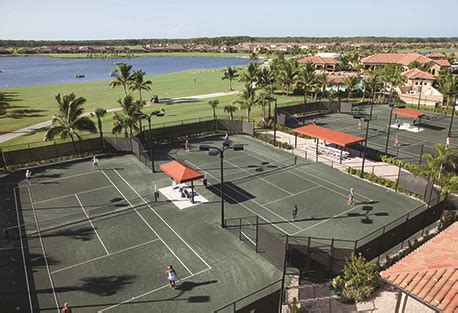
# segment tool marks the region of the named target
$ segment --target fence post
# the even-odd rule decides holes
[[[411,213],[408,213],[406,218],[406,222],[405,220],[404,225],[402,233],[402,240],[400,249],[401,248],[402,250],[403,246],[405,239],[405,232],[407,225],[407,223],[409,219],[409,214]]]
[[[422,144],[421,147],[419,161],[419,165],[421,165],[423,152],[424,146],[424,144]]]
[[[304,153],[304,157],[307,161],[307,150],[305,150]]]
[[[355,240],[353,251],[353,254],[356,254],[357,247],[358,241],[359,240]]]
[[[334,259],[334,238],[332,238],[331,241],[331,249],[329,257],[329,262],[328,275],[329,279],[331,277],[333,261]]]
[[[382,236],[381,234],[380,240],[379,251],[377,261],[378,263],[380,260],[380,256],[382,252],[382,248],[383,240],[384,235],[386,226],[384,226],[383,229]]]
[[[30,144],[27,144],[27,148],[30,162],[31,164],[33,161],[32,154],[30,146]]]
[[[258,235],[259,231],[258,233],[259,225],[259,217],[260,216],[256,215],[256,228],[255,235],[256,233],[255,245],[256,243],[255,250],[257,254],[258,252]]]
[[[429,183],[431,178],[431,173],[428,173],[428,177],[426,185],[423,196],[423,201],[425,201],[426,202]]]
[[[284,257],[283,268],[283,272],[281,286],[280,292],[282,293],[280,295],[279,312],[281,312],[282,305],[284,302],[284,294],[285,284],[285,280],[287,264],[288,246],[288,241],[289,237],[290,236],[286,235],[285,246]]]
[[[59,156],[58,153],[57,144],[55,140],[53,140],[53,145],[55,150],[56,160]]]
[[[241,242],[242,238],[242,218],[239,218],[239,239]]]
[[[401,163],[399,160],[398,175],[396,182],[396,186],[395,191],[397,192],[398,190],[400,178],[401,168]]]
[[[5,171],[7,171],[7,166],[6,159],[4,155],[3,149],[1,147],[0,149],[0,153],[2,157],[3,162]]]
[[[311,238],[309,235],[307,245],[307,255],[306,266],[306,270],[310,270],[310,263],[311,255],[310,248]]]

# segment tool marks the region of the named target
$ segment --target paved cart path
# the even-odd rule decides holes
[[[189,101],[206,99],[211,98],[224,96],[229,95],[233,95],[239,93],[238,91],[228,91],[224,92],[221,92],[206,94],[197,95],[184,97],[172,98],[167,99],[160,102],[159,104],[166,104],[177,103],[185,101]],[[23,128],[1,135],[0,136],[0,143],[38,130],[44,127],[51,126],[51,120],[46,121],[42,122]],[[114,108],[110,109],[107,109],[107,112],[113,112],[120,111],[122,108]],[[83,115],[89,115],[95,112],[88,112]],[[152,103],[148,103],[148,105],[152,105]]]

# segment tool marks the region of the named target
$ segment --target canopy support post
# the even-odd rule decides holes
[[[316,163],[318,163],[318,148],[319,140],[320,139],[316,138]]]
[[[295,133],[295,148],[297,148],[297,137],[298,137],[297,133]]]
[[[340,164],[342,164],[343,151],[343,147],[341,147],[340,156]]]
[[[192,200],[191,200],[194,205],[194,185],[192,180],[191,182],[191,194]]]

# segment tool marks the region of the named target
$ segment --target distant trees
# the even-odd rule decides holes
[[[212,109],[213,119],[216,119],[216,109],[219,103],[219,100],[215,99],[211,99],[213,100],[209,100],[208,103]]]
[[[52,124],[45,135],[44,140],[52,140],[57,136],[62,139],[66,139],[70,138],[75,152],[77,152],[75,141],[75,139],[82,139],[78,131],[88,131],[92,133],[96,133],[97,129],[93,121],[87,116],[83,116],[83,105],[86,101],[86,99],[82,97],[78,97],[73,93],[61,96],[61,94],[57,94],[55,97],[58,107],[58,112],[52,117]]]
[[[230,104],[229,104],[224,107],[224,112],[229,113],[230,115],[230,119],[233,120],[233,115],[238,109],[238,107]]]

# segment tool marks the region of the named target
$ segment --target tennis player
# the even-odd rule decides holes
[[[165,271],[167,274],[167,278],[169,282],[170,287],[174,289],[176,289],[176,284],[177,276],[176,272],[173,267],[172,265],[168,265],[165,270]]]
[[[354,204],[354,200],[355,192],[353,188],[350,188],[350,189],[347,199],[347,204]]]
[[[92,158],[92,162],[94,169],[94,171],[98,171],[99,170],[98,165],[98,161],[99,161],[95,156]]]
[[[293,209],[292,207],[292,221],[296,221],[297,216],[298,212],[298,208],[297,205],[294,205]]]
[[[25,174],[27,181],[28,185],[31,185],[32,173],[29,169],[27,169]]]

